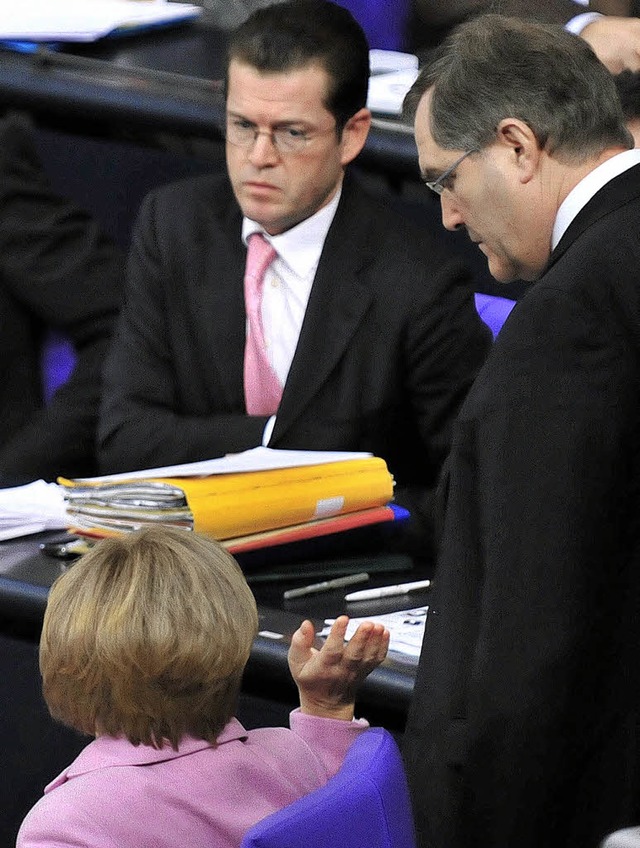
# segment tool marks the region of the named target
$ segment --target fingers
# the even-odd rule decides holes
[[[337,618],[331,627],[330,631],[322,648],[322,653],[328,655],[338,655],[342,654],[347,629],[349,622],[348,616],[342,615]]]
[[[296,644],[297,647],[308,650],[312,647],[315,635],[315,630],[311,620],[304,620],[299,627],[294,633],[292,637],[292,644]]]
[[[315,630],[311,621],[305,620],[300,625],[298,629],[293,633],[288,654],[288,660],[290,668],[293,674],[307,662],[314,652],[313,644],[315,636]]]
[[[345,649],[345,653],[349,659],[374,667],[384,660],[388,652],[390,637],[389,630],[379,623],[363,622],[358,628]]]

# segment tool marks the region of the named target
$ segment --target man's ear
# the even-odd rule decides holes
[[[341,146],[342,150],[341,155],[341,162],[344,167],[355,159],[364,146],[371,126],[371,114],[370,110],[366,108],[362,108],[348,120],[342,132]]]
[[[536,172],[542,152],[535,134],[526,122],[515,118],[505,118],[499,124],[496,131],[497,143],[501,145],[509,160],[519,170],[519,177],[522,182],[528,182]]]

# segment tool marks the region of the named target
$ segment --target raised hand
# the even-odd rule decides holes
[[[349,620],[348,616],[340,616],[334,623],[324,644],[319,650],[313,646],[315,632],[311,621],[305,620],[293,635],[288,657],[290,670],[299,691],[301,708],[303,712],[313,715],[349,720],[353,719],[356,690],[369,673],[383,661],[387,654],[389,643],[389,631],[380,624],[369,622],[362,623],[347,644],[344,640]]]

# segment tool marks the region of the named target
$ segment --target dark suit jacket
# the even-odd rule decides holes
[[[125,263],[120,251],[103,235],[89,216],[53,191],[34,150],[28,124],[15,116],[0,122],[0,410],[0,484],[14,484],[37,478],[55,479],[56,474],[72,475],[95,473],[95,437],[102,363],[120,303]],[[47,328],[55,328],[70,337],[76,350],[77,364],[69,382],[57,392],[49,406],[44,405],[40,361],[43,336]]]
[[[640,665],[640,170],[639,165],[606,185],[576,217],[554,252],[545,274],[514,308],[461,410],[443,483],[446,506],[433,600],[405,738],[405,754],[422,844],[431,848],[595,848],[606,832],[640,821],[639,669]]]
[[[469,280],[433,241],[431,236],[346,179],[338,209],[324,245],[292,366],[289,372],[270,445],[275,448],[367,450],[385,458],[399,483],[433,484],[448,449],[452,421],[485,355],[490,341],[475,311]],[[259,445],[267,418],[246,415],[243,388],[245,325],[243,282],[246,251],[241,240],[241,214],[226,179],[208,176],[174,184],[151,194],[144,203],[134,235],[129,270],[127,302],[106,369],[100,432],[101,463],[105,471],[120,471],[218,456]]]

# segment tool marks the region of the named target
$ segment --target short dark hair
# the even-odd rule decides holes
[[[493,141],[500,121],[507,117],[519,118],[530,126],[542,148],[578,162],[611,146],[633,147],[633,142],[625,124],[612,76],[583,39],[569,33],[559,26],[539,24],[487,13],[459,26],[434,53],[405,98],[404,115],[413,122],[420,101],[427,91],[432,90],[430,131],[437,144],[448,149],[481,150]]]
[[[236,561],[219,543],[189,531],[156,527],[101,541],[54,582],[46,608],[40,647],[40,662],[45,700],[53,717],[85,733],[125,737],[132,743],[160,747],[168,742],[176,749],[185,734],[213,742],[235,711],[242,675],[258,625],[256,603]]]
[[[320,64],[328,74],[331,82],[325,106],[335,117],[338,130],[342,130],[349,119],[362,108],[366,106],[369,74],[369,46],[364,32],[349,11],[328,0],[290,0],[256,10],[231,36],[227,53],[227,68],[225,76],[225,95],[227,90],[229,65],[232,60],[247,64],[263,73],[281,73],[316,63]]]

